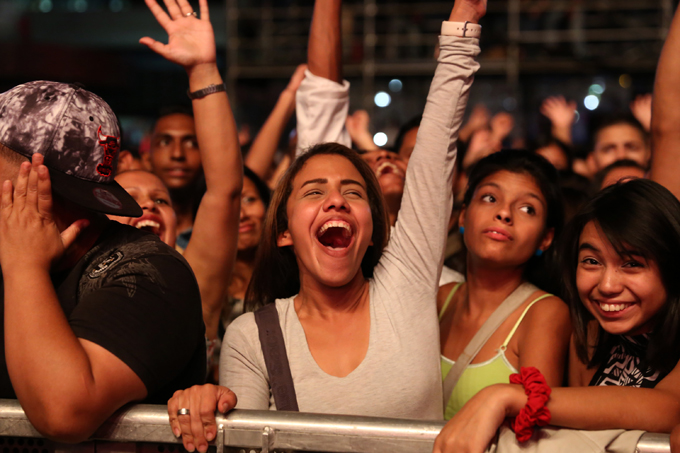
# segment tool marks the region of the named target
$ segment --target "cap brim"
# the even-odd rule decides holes
[[[53,191],[65,198],[85,208],[95,211],[119,216],[140,217],[143,213],[142,209],[134,199],[115,181],[107,184],[91,182],[59,171],[48,167]]]

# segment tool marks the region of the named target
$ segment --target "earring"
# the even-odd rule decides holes
[[[543,254],[543,250],[539,249],[535,252],[535,256],[539,257]]]
[[[462,236],[464,233],[464,228],[465,227],[461,226],[459,228],[459,232]]]

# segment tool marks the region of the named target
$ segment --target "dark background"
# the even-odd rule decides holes
[[[655,67],[677,0],[489,0],[488,13],[483,22],[481,69],[472,91],[470,104],[483,103],[493,112],[504,110],[513,114],[517,123],[513,135],[534,139],[547,130],[548,122],[538,111],[542,99],[559,93],[577,101],[580,119],[575,127],[575,143],[585,145],[593,118],[610,113],[627,111],[629,102],[638,94],[652,91]],[[188,103],[186,74],[137,42],[144,35],[165,41],[165,34],[141,0],[0,0],[0,92],[28,80],[46,79],[70,82],[78,81],[107,100],[123,121],[127,143],[136,144],[148,130],[160,106]],[[386,132],[391,142],[400,124],[421,112],[433,70],[436,37],[442,21],[448,17],[453,1],[346,0],[343,7],[345,76],[351,83],[351,110],[366,108],[372,116],[371,131]],[[305,62],[307,37],[313,5],[313,0],[210,0],[211,18],[216,34],[219,64],[230,89],[231,100],[240,125],[249,125],[253,134],[258,131],[297,64]],[[392,102],[386,108],[377,107],[372,100],[378,91],[389,93]],[[594,92],[600,98],[598,109],[586,110],[583,99]],[[390,90],[388,83],[395,78],[402,82],[401,92]]]

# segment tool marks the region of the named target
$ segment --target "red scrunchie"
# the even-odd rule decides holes
[[[533,426],[544,426],[550,423],[551,417],[550,411],[546,406],[548,400],[551,393],[551,389],[547,384],[543,375],[534,367],[521,367],[519,374],[511,374],[509,383],[522,385],[528,398],[526,406],[522,408],[511,424],[511,427],[515,433],[516,437],[519,442],[524,442],[530,439],[533,433]]]

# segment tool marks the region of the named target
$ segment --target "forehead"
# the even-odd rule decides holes
[[[615,124],[604,128],[597,133],[596,142],[596,146],[606,142],[618,142],[635,141],[644,142],[645,138],[641,131],[637,128],[628,124],[623,123],[619,124]]]
[[[479,190],[482,186],[489,187],[494,187],[506,194],[513,196],[520,196],[532,194],[538,196],[541,201],[545,203],[545,198],[541,189],[537,183],[534,177],[526,173],[516,173],[505,170],[501,170],[486,177],[480,182],[476,189]]]
[[[136,171],[128,171],[116,176],[115,180],[125,189],[135,188],[146,191],[157,190],[168,192],[167,188],[157,176],[149,172],[140,170]]]
[[[188,115],[179,113],[164,116],[158,119],[154,128],[154,134],[160,134],[172,132],[183,132],[193,134],[195,133],[194,119]]]
[[[315,179],[339,180],[352,179],[361,182],[365,187],[366,183],[359,170],[355,167],[353,163],[343,156],[331,154],[329,155],[317,155],[309,159],[303,166],[293,180],[293,188],[299,188],[307,181]]]

